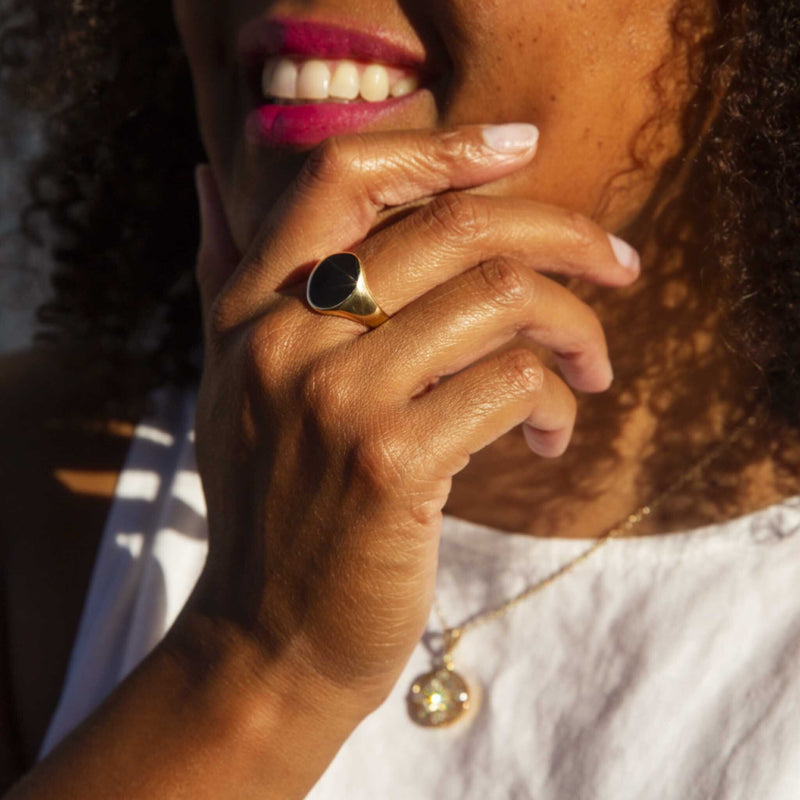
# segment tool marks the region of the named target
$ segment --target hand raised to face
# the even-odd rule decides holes
[[[522,422],[531,447],[542,456],[557,456],[568,445],[577,407],[570,386],[590,393],[607,389],[612,378],[602,329],[592,310],[545,273],[570,276],[606,286],[628,286],[639,274],[636,252],[584,217],[546,204],[470,195],[465,189],[520,169],[535,156],[535,132],[526,126],[501,130],[470,126],[447,131],[387,133],[331,138],[314,151],[294,184],[276,204],[241,260],[225,223],[210,170],[199,172],[205,233],[197,264],[205,317],[206,357],[198,405],[196,452],[208,505],[210,536],[209,561],[197,589],[204,607],[234,609],[238,623],[312,675],[348,689],[373,705],[389,690],[422,632],[432,599],[441,515],[453,477],[474,453]],[[325,254],[351,248],[362,259],[372,289],[391,319],[371,331],[347,319],[319,315],[304,303],[305,280],[313,264]],[[512,346],[519,334],[554,352],[562,376],[544,367],[530,349]],[[380,212],[421,201],[421,207],[374,229]]]
[[[516,3],[475,0],[320,0],[267,4],[247,0],[174,0],[176,19],[192,67],[200,127],[237,246],[246,250],[275,201],[299,174],[307,152],[327,136],[346,133],[417,129],[443,129],[462,124],[518,120],[535,124],[541,132],[540,156],[517,171],[472,189],[475,193],[519,197],[574,210],[617,233],[637,216],[656,181],[661,163],[680,145],[680,122],[689,83],[686,53],[707,25],[704,3],[693,4],[696,20],[681,17],[682,37],[673,36],[674,0],[611,0],[602,3],[555,0]],[[350,99],[336,98],[335,74],[354,69],[362,79],[370,67],[385,68],[389,88],[413,78],[414,91],[378,101],[368,90]]]

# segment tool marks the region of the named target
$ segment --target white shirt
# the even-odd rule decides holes
[[[414,677],[431,669],[431,656],[421,642],[390,697],[355,730],[310,794],[311,800],[409,799],[466,800],[690,800],[799,800],[800,792],[800,501],[798,497],[728,522],[679,533],[611,541],[587,561],[498,620],[470,631],[456,649],[456,668],[483,686],[483,699],[469,723],[436,729],[418,727],[408,717],[405,699]],[[39,755],[40,759],[103,700],[165,634],[194,586],[206,556],[205,506],[193,454],[194,396],[169,390],[158,393],[153,415],[138,426],[106,525],[61,698]],[[437,596],[450,625],[496,606],[569,561],[591,544],[583,541],[509,534],[446,516],[442,536]],[[430,631],[441,628],[432,617]]]

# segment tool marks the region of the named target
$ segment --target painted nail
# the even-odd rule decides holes
[[[620,265],[628,269],[637,273],[640,271],[640,257],[636,250],[626,242],[619,238],[609,233],[608,236],[617,260]]]
[[[532,428],[528,425],[523,423],[522,427],[524,438],[530,450],[538,455],[549,458],[561,456],[568,446],[569,440],[565,443],[560,443],[558,449],[554,449],[554,444],[559,444],[558,439],[562,435],[562,431],[544,431]]]
[[[539,135],[538,129],[535,125],[524,123],[511,123],[507,124],[484,126],[482,130],[482,135],[486,145],[497,152],[506,153],[514,153],[528,150],[536,146]]]

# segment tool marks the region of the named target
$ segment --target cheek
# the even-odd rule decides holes
[[[491,15],[494,22],[465,25],[461,34],[467,45],[454,50],[457,57],[453,102],[448,111],[452,122],[481,121],[489,108],[493,121],[530,120],[539,126],[541,134],[538,156],[527,170],[488,188],[490,194],[511,192],[585,213],[612,229],[620,229],[635,216],[651,190],[657,170],[679,145],[677,126],[679,107],[669,111],[670,98],[658,97],[653,89],[653,73],[671,54],[670,18],[672,3],[635,4],[631,2],[563,3],[545,0],[537,5],[514,4],[514,11],[480,3],[481,15]],[[644,163],[637,166],[630,156],[634,140]],[[663,124],[642,131],[644,124],[658,117]]]

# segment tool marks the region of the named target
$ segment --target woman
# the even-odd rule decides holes
[[[367,797],[795,797],[797,623],[794,495],[798,493],[795,345],[798,13],[793,3],[736,2],[478,3],[471,0],[268,3],[174,0],[174,16],[193,79],[199,129],[209,164],[196,172],[203,233],[196,264],[203,326],[192,317],[187,169],[201,159],[186,126],[187,92],[163,3],[118,4],[114,12],[36,8],[28,25],[9,25],[4,53],[70,101],[53,117],[51,151],[33,186],[63,235],[55,298],[41,318],[64,346],[6,359],[3,369],[4,582],[7,594],[3,761],[8,797]],[[479,673],[485,697],[448,729],[415,726],[414,678],[430,665],[425,646]],[[374,325],[318,312],[306,296],[311,268],[342,250],[355,252],[386,320]],[[159,558],[128,535],[204,537],[205,514],[192,491],[191,441],[193,348],[202,326],[204,342],[196,416],[197,463],[207,510],[208,556],[188,582],[181,549]],[[103,569],[106,546],[162,569],[138,574],[117,614],[121,585]],[[91,676],[124,657],[130,662],[105,700]],[[68,63],[59,69],[20,47],[38,35]],[[430,612],[435,593],[454,635],[442,644]],[[180,615],[151,607],[183,583]],[[104,624],[137,654],[102,650]],[[579,565],[586,541],[624,535]],[[86,719],[68,710],[90,695],[99,705]],[[534,597],[519,594],[559,570],[566,572]],[[166,380],[189,391],[143,399]]]

